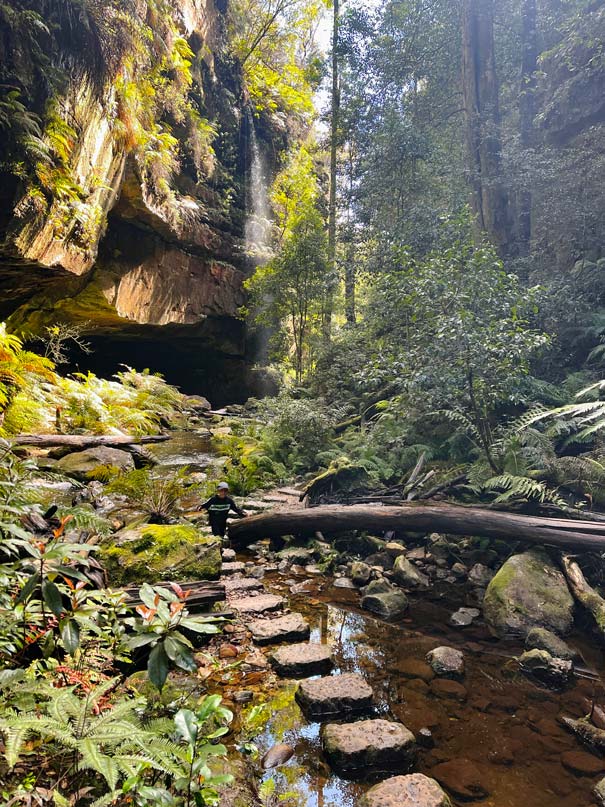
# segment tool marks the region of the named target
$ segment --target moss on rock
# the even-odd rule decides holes
[[[545,551],[538,548],[510,557],[488,585],[483,602],[484,616],[491,630],[498,636],[519,635],[525,638],[533,627],[544,627],[560,636],[568,633],[572,627],[574,602],[562,573],[555,565]]]
[[[187,580],[213,580],[219,578],[221,566],[220,540],[213,536],[203,536],[192,524],[156,525],[145,524],[134,527],[129,527],[117,533],[101,545],[100,560],[105,564],[111,586],[148,582],[153,583],[162,580],[182,581]]]

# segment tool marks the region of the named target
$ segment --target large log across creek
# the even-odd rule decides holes
[[[92,435],[88,434],[74,435],[50,434],[24,434],[10,438],[10,443],[14,445],[35,446],[43,448],[63,446],[78,449],[86,449],[101,446],[115,447],[162,442],[169,440],[169,435],[153,435],[137,436],[118,434],[120,435]]]
[[[409,503],[398,506],[356,505],[329,505],[303,509],[281,509],[248,517],[230,524],[229,535],[235,545],[244,546],[258,539],[300,534],[312,534],[318,531],[325,535],[355,530],[441,532],[452,534],[525,541],[538,544],[601,551],[605,550],[605,522],[529,516],[476,507],[442,504]]]

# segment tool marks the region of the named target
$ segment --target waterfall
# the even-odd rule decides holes
[[[260,150],[252,113],[248,111],[247,115],[250,157],[246,206],[245,235],[246,253],[257,262],[262,262],[267,256],[270,246],[271,222],[268,195],[268,186],[263,158]]]

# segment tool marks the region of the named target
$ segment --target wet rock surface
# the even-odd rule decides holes
[[[257,596],[249,596],[238,598],[233,598],[230,602],[232,608],[239,613],[246,614],[254,613],[259,614],[277,611],[283,609],[286,601],[281,597],[270,594],[261,594]]]
[[[463,653],[459,650],[446,646],[440,646],[431,651],[427,654],[426,659],[435,674],[442,677],[459,679],[463,677],[465,672],[465,663]]]
[[[55,469],[64,474],[75,478],[81,481],[86,481],[90,479],[91,475],[103,468],[116,469],[123,471],[129,471],[135,468],[133,457],[129,452],[114,448],[102,446],[70,453],[55,462]]]
[[[455,612],[451,616],[449,620],[450,625],[457,627],[469,627],[480,615],[480,610],[476,608],[461,607]]]
[[[424,775],[416,773],[405,776],[398,776],[390,778],[369,789],[359,803],[359,807],[451,807],[450,799],[435,780]]]
[[[254,620],[247,623],[248,628],[252,634],[253,641],[260,645],[273,644],[284,642],[298,641],[309,637],[310,631],[309,623],[299,613],[292,613],[274,619]]]
[[[395,558],[392,571],[392,578],[397,584],[403,587],[413,589],[428,585],[428,578],[419,572],[415,565],[410,562],[402,553]]]
[[[522,654],[519,658],[519,662],[520,668],[523,673],[536,679],[546,684],[556,687],[563,687],[568,684],[573,672],[573,666],[571,661],[554,657],[545,650],[533,649]]]
[[[296,699],[304,713],[308,716],[318,718],[343,716],[368,710],[373,705],[373,694],[371,686],[359,675],[352,672],[328,677],[302,681],[296,693]]]
[[[300,643],[291,646],[279,648],[271,654],[271,662],[278,674],[285,677],[302,677],[325,673],[331,669],[333,665],[331,648],[327,645],[316,643]]]
[[[413,763],[416,755],[416,746],[414,734],[402,724],[381,719],[375,719],[343,724],[328,724],[323,727],[322,734],[323,749],[332,765],[337,769],[345,771],[352,771],[364,768],[374,768],[404,770],[409,769]]]
[[[361,607],[385,619],[395,619],[405,614],[408,607],[408,600],[404,593],[399,591],[387,591],[389,592],[374,594],[368,594],[363,597],[361,601]]]
[[[528,634],[525,643],[525,647],[529,650],[534,649],[545,650],[554,657],[567,660],[571,660],[576,657],[577,653],[562,639],[552,632],[544,628],[536,627],[531,630]]]
[[[487,796],[489,792],[484,782],[484,778],[476,764],[466,759],[454,759],[435,766],[431,771],[431,775],[454,796],[468,800],[481,799]]]

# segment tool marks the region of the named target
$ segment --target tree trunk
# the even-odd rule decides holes
[[[244,545],[258,539],[298,533],[309,534],[321,531],[324,535],[352,530],[386,530],[441,532],[462,535],[481,536],[565,547],[572,547],[605,551],[605,524],[577,520],[527,516],[479,508],[445,504],[429,505],[411,503],[395,507],[367,505],[330,505],[304,509],[286,509],[248,517],[230,526],[229,534],[234,543]]]
[[[169,435],[138,436],[120,435],[79,435],[47,434],[25,434],[10,438],[10,442],[13,446],[22,445],[45,447],[63,446],[72,447],[76,450],[81,450],[101,446],[107,446],[111,447],[163,442],[169,439]]]
[[[562,567],[570,589],[573,595],[578,602],[591,613],[603,638],[605,636],[605,601],[589,584],[585,579],[581,569],[573,557],[564,554],[561,558]]]
[[[323,323],[323,336],[326,341],[330,341],[334,290],[334,285],[336,274],[336,212],[337,156],[340,102],[338,51],[339,39],[339,0],[333,0],[332,64],[331,116],[330,135],[330,179],[328,209],[328,283],[324,308]]]
[[[463,0],[462,35],[462,77],[464,108],[465,112],[468,167],[472,191],[471,201],[479,234],[486,233],[498,248],[502,255],[509,255],[513,243],[508,195],[502,182],[501,171],[501,158],[499,90],[496,72],[493,25],[493,0]]]
[[[536,0],[524,0],[522,10],[522,56],[521,87],[519,101],[519,115],[521,156],[523,160],[534,141],[534,126],[536,81],[538,52]],[[519,192],[518,203],[518,251],[521,256],[529,256],[532,230],[531,214],[532,196],[530,188],[527,183]]]

